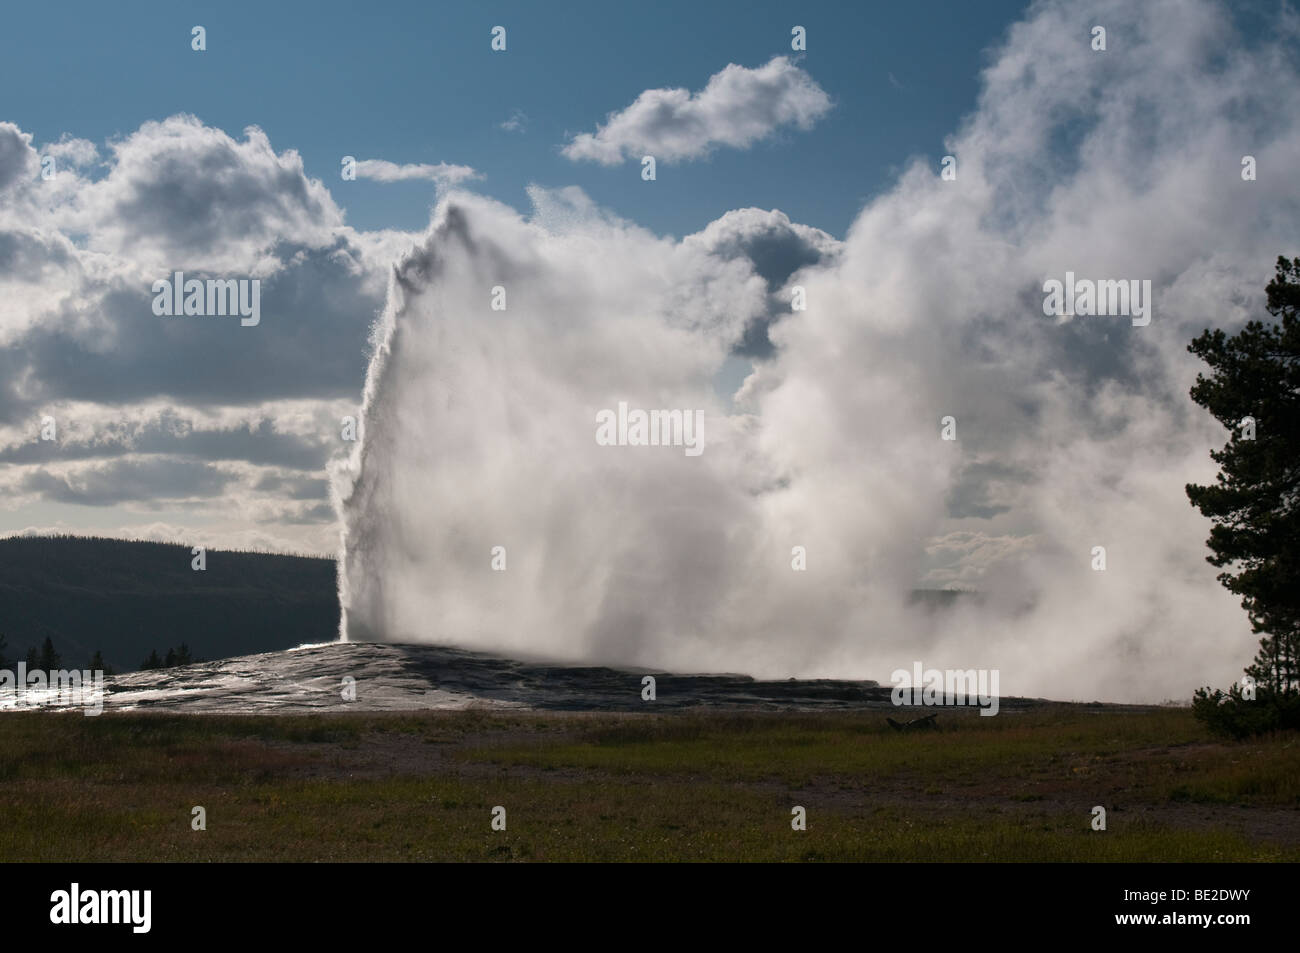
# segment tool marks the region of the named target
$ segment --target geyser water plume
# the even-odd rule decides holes
[[[1098,4],[1119,49],[1098,60],[1068,3],[1038,3],[989,64],[978,107],[944,149],[958,158],[955,182],[918,159],[862,210],[842,244],[791,226],[780,214],[740,209],[681,242],[659,237],[598,211],[578,190],[535,191],[532,217],[465,193],[444,197],[422,245],[396,267],[367,379],[362,442],[334,479],[344,530],[340,586],[348,638],[442,642],[488,651],[689,671],[886,679],[895,668],[999,669],[1004,693],[1131,702],[1186,697],[1195,685],[1230,682],[1254,650],[1247,619],[1204,561],[1208,525],[1187,503],[1182,486],[1214,478],[1208,452],[1227,436],[1186,398],[1198,369],[1185,344],[1206,325],[1230,327],[1258,314],[1274,257],[1294,248],[1300,181],[1281,173],[1243,184],[1238,159],[1249,150],[1263,168],[1287,169],[1300,150],[1300,101],[1270,92],[1296,83],[1294,51],[1258,44],[1248,52],[1214,3]],[[1044,316],[1043,281],[1067,274],[1152,280],[1152,321],[1135,328],[1127,317]],[[704,452],[688,457],[679,446],[601,446],[596,415],[620,406],[703,411]],[[729,356],[744,350],[760,358],[730,407],[713,386]],[[910,591],[928,585],[977,587],[982,595],[937,612],[911,602]],[[958,439],[941,440],[941,419],[952,415]],[[795,285],[804,290],[808,310],[790,311]],[[1106,571],[1091,568],[1095,546],[1107,549]],[[1204,69],[1205,49],[1234,50]],[[764,326],[770,349],[748,347]],[[793,568],[795,546],[806,552],[806,570]]]

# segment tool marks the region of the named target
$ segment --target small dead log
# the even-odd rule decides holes
[[[937,712],[932,714],[901,723],[889,717],[885,718],[887,722],[892,729],[902,732],[904,731],[932,729],[937,728]]]

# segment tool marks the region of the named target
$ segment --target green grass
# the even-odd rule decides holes
[[[994,718],[944,711],[938,731],[903,735],[887,729],[881,713],[603,715],[432,713],[250,717],[198,715],[12,713],[0,719],[0,861],[491,860],[895,861],[899,860],[1082,861],[1300,861],[1300,747],[1290,735],[1231,744],[1206,736],[1184,708],[1125,713],[1062,706]],[[491,809],[500,804],[507,809],[507,831],[490,830]],[[1107,831],[1091,831],[1091,807],[1107,807]],[[807,831],[791,830],[791,807],[807,808]],[[191,831],[191,808],[206,807],[207,831]]]

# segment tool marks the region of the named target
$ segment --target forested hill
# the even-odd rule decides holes
[[[64,536],[0,538],[0,634],[8,643],[0,652],[11,663],[50,637],[64,667],[84,668],[98,649],[107,664],[119,672],[137,669],[153,650],[164,656],[168,649],[185,644],[194,659],[215,659],[275,650],[336,638],[340,618],[334,560],[250,552],[206,551],[206,571],[192,569],[193,556],[187,545]]]

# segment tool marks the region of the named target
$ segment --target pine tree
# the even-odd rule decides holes
[[[39,660],[39,667],[47,673],[51,673],[60,669],[62,665],[62,660],[60,655],[56,652],[51,638],[47,636],[44,641],[41,650]]]
[[[1199,374],[1190,396],[1232,432],[1226,447],[1210,454],[1221,469],[1214,486],[1187,485],[1189,501],[1214,522],[1208,544],[1213,553],[1207,561],[1226,570],[1217,577],[1223,585],[1241,597],[1255,633],[1262,634],[1259,653],[1246,673],[1268,691],[1287,696],[1300,690],[1300,259],[1277,259],[1275,278],[1267,285],[1267,310],[1279,323],[1250,322],[1236,334],[1228,337],[1222,330],[1205,331],[1188,347],[1213,370],[1209,378]]]
[[[104,661],[101,650],[97,649],[93,655],[88,665],[88,669],[92,672],[101,671],[105,677],[116,674],[112,667]]]

